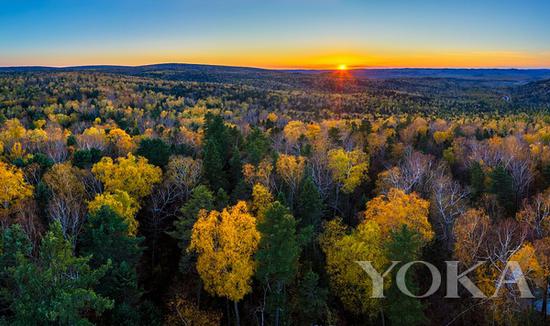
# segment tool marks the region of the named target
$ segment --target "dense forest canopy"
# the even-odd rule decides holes
[[[0,69],[0,268],[2,321],[9,324],[236,325],[406,325],[545,324],[550,270],[550,78],[550,72],[482,70],[283,71],[192,65],[158,65],[141,67],[9,68]],[[465,290],[461,299],[446,300],[444,287],[428,298],[412,298],[401,293],[393,281],[396,269],[385,280],[385,299],[371,298],[372,282],[356,261],[369,261],[381,272],[394,260],[406,261],[425,260],[445,271],[445,260],[457,260],[464,271],[481,259],[488,262],[469,276],[489,298],[473,299]],[[536,298],[523,300],[513,284],[498,289],[497,278],[510,261],[518,261]],[[424,293],[431,277],[420,267],[411,269],[405,282],[413,292]]]

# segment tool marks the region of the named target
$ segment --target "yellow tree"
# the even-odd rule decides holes
[[[277,172],[281,178],[287,185],[292,195],[294,194],[298,186],[303,178],[305,166],[305,158],[302,156],[297,156],[291,155],[281,154],[278,159],[276,164]]]
[[[344,151],[342,148],[330,150],[328,153],[328,166],[332,173],[333,180],[338,183],[344,193],[352,193],[355,189],[358,186],[367,179],[367,175],[369,164],[367,154],[360,150],[356,150],[349,152]]]
[[[251,206],[252,210],[259,220],[263,217],[265,212],[269,206],[273,201],[273,196],[269,190],[264,186],[260,184],[255,184],[252,191],[252,201]]]
[[[90,213],[94,213],[100,210],[104,206],[108,206],[114,210],[118,214],[123,217],[128,226],[128,235],[136,236],[139,222],[134,218],[140,207],[137,201],[126,192],[122,190],[115,190],[114,193],[108,193],[98,194],[93,200],[88,203],[88,209]]]
[[[0,193],[1,215],[5,215],[13,205],[26,198],[32,196],[33,191],[33,187],[29,185],[25,182],[23,173],[19,168],[3,162],[0,162]]]
[[[239,324],[238,303],[245,295],[251,291],[251,280],[256,267],[253,256],[259,246],[260,234],[256,227],[256,219],[248,211],[245,201],[239,201],[236,205],[225,209],[221,212],[215,211],[207,212],[202,209],[193,227],[189,250],[198,253],[196,267],[207,291],[211,294],[227,298],[234,302],[235,311],[237,318],[237,324]]]
[[[429,201],[422,199],[415,193],[407,194],[401,190],[392,187],[386,195],[381,195],[368,202],[365,213],[365,221],[375,221],[379,225],[381,233],[385,237],[390,235],[391,231],[399,231],[405,225],[411,230],[419,234],[424,243],[428,242],[433,238],[434,234],[432,227],[428,220],[429,208]]]
[[[92,171],[97,178],[103,183],[106,191],[112,193],[116,190],[121,190],[126,192],[131,196],[138,200],[151,194],[152,187],[161,181],[162,175],[162,171],[160,168],[148,163],[147,159],[140,157],[136,157],[130,153],[125,157],[120,157],[116,159],[116,163],[109,157],[104,157],[92,167]]]
[[[108,132],[107,139],[114,152],[118,156],[123,156],[127,154],[132,151],[135,147],[134,143],[131,136],[129,135],[123,130],[119,128],[113,128]]]
[[[287,123],[288,124],[284,127],[283,131],[288,143],[292,145],[295,145],[300,137],[306,133],[306,126],[303,122],[299,121],[291,121]]]
[[[248,163],[244,164],[242,170],[244,179],[248,184],[253,185],[259,183],[263,185],[269,189],[271,182],[271,174],[273,170],[273,165],[269,161],[264,159],[259,163],[257,167],[252,164]]]
[[[325,230],[320,239],[321,246],[326,256],[326,268],[330,281],[331,290],[340,300],[346,309],[357,314],[366,314],[371,315],[377,313],[382,300],[372,297],[373,284],[371,279],[356,261],[370,261],[375,270],[382,271],[387,267],[388,262],[383,245],[380,228],[374,221],[366,221],[358,226],[356,230],[349,232],[338,218],[325,224]],[[385,289],[390,285],[387,279],[384,285]]]

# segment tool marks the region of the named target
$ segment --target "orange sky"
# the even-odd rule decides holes
[[[122,1],[104,0],[86,1],[50,0],[46,1],[10,1],[5,3],[0,11],[0,66],[36,65],[63,66],[105,64],[122,65],[137,65],[170,62],[194,63],[275,68],[332,69],[343,63],[350,67],[481,67],[550,68],[550,0],[472,0],[450,1],[424,0],[420,1],[402,0],[375,1],[371,0],[215,0],[158,1],[142,0]]]
[[[409,67],[413,68],[422,67],[469,67],[473,68],[484,67],[506,67],[529,68],[550,67],[550,53],[498,52],[418,52],[401,53],[385,51],[365,53],[339,52],[328,50],[324,53],[311,54],[304,51],[271,51],[267,53],[260,51],[244,53],[233,53],[229,51],[222,53],[215,51],[211,53],[190,54],[184,55],[174,51],[142,51],[131,53],[71,53],[66,55],[52,54],[45,54],[37,58],[30,54],[9,58],[4,58],[5,64],[0,57],[0,65],[36,65],[61,66],[106,64],[121,65],[138,65],[171,62],[193,63],[257,67],[279,69],[293,68],[316,69],[334,69],[341,64],[345,64],[350,68]]]

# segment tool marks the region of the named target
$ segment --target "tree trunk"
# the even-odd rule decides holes
[[[234,306],[236,321],[236,326],[240,326],[240,319],[238,305],[237,301],[234,301]]]

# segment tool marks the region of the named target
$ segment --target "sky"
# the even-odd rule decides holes
[[[438,0],[133,0],[58,0],[54,1],[0,0],[0,66],[63,66],[108,64],[117,65],[137,65],[174,62],[276,68],[332,69],[344,64],[351,68],[408,67],[481,67],[550,68],[550,0],[544,0]]]

